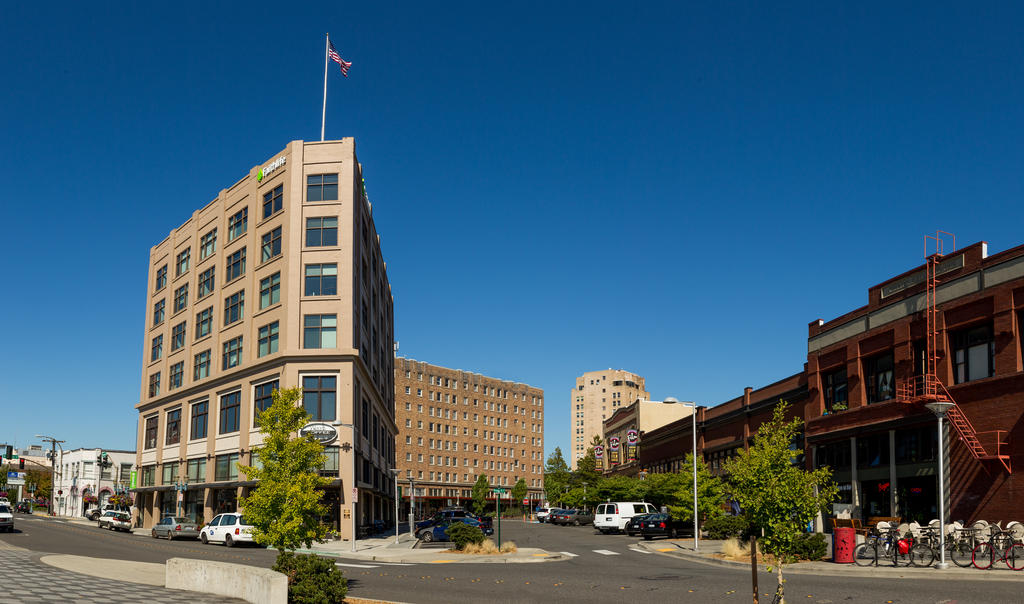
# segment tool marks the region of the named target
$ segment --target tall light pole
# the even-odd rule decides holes
[[[35,437],[51,444],[51,454],[50,458],[51,462],[51,491],[50,496],[48,499],[48,516],[53,516],[53,483],[55,482],[56,474],[55,470],[56,458],[56,446],[66,441],[56,439],[52,437],[43,435],[35,435]]]
[[[673,397],[666,397],[663,402],[669,404],[680,404],[691,407],[692,430],[692,465],[693,487],[694,527],[694,550],[698,552],[699,546],[698,513],[697,478],[697,454],[696,421],[696,413],[697,405],[693,402],[681,402]]]
[[[399,510],[398,487],[398,481],[399,469],[395,468],[389,468],[389,472],[393,474],[394,482],[395,516],[395,543],[399,544]]]
[[[415,482],[411,475],[409,476],[410,490],[410,511],[408,517],[410,533],[415,537],[416,533],[415,520]]]
[[[935,569],[944,570],[949,567],[945,559],[944,535],[945,531],[945,492],[944,469],[944,437],[943,422],[945,415],[954,403],[947,401],[936,401],[924,405],[935,414],[938,420],[938,439],[939,443],[938,452],[939,530],[939,546],[940,560]]]
[[[358,490],[356,475],[356,427],[354,423],[350,424],[339,422],[333,422],[331,425],[350,428],[352,432],[351,446],[352,470],[352,474],[353,482],[349,500],[351,504],[351,551],[356,553],[356,510],[355,506]]]

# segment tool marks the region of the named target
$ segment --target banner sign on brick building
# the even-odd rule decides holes
[[[620,439],[614,436],[609,438],[609,464],[613,466],[620,464]]]
[[[594,448],[595,459],[596,463],[596,468],[599,472],[604,470],[604,445],[596,445]]]
[[[638,457],[638,430],[632,429],[627,432],[626,460],[630,462],[637,461]]]

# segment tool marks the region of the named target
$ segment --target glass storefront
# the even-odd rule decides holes
[[[202,522],[204,509],[203,506],[203,489],[191,489],[184,492],[184,499],[182,507],[182,515],[194,522]]]
[[[215,490],[215,501],[214,514],[217,514],[237,511],[237,490],[234,488],[220,489]]]

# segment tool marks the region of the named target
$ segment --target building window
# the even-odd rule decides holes
[[[210,334],[212,327],[212,305],[196,314],[196,329],[195,338],[198,339],[207,335]]]
[[[170,367],[168,388],[171,390],[181,387],[183,382],[184,361],[179,362],[174,364]]]
[[[202,236],[200,240],[200,248],[199,255],[201,261],[213,254],[216,250],[217,229],[215,228]]]
[[[305,246],[310,247],[337,246],[337,229],[338,219],[335,217],[319,217],[317,218],[307,218],[306,223],[306,233]]]
[[[146,466],[141,468],[141,473],[140,482],[141,486],[155,486],[155,466]]]
[[[260,327],[258,336],[258,357],[262,357],[274,353],[278,352],[278,339],[279,323],[276,321],[267,325]]]
[[[146,419],[145,428],[144,449],[151,449],[155,448],[157,444],[158,424],[158,416],[154,415]]]
[[[237,467],[239,455],[236,453],[225,455],[219,455],[216,457],[215,476],[215,481],[233,481],[238,479],[238,471]]]
[[[162,464],[162,485],[172,485],[176,483],[178,478],[178,471],[179,465],[176,461]]]
[[[207,350],[194,355],[194,382],[209,376],[210,369],[211,351]]]
[[[244,274],[245,270],[246,248],[244,247],[228,255],[227,262],[225,280],[226,283]]]
[[[329,201],[338,199],[338,174],[333,174],[307,175],[307,201],[311,202],[316,201]]]
[[[868,403],[876,403],[892,399],[894,395],[893,366],[893,355],[891,351],[865,360],[864,365],[866,378]]]
[[[266,308],[272,305],[279,303],[280,299],[280,273],[278,272],[260,281],[260,309]]]
[[[283,197],[283,185],[279,185],[272,190],[266,193],[263,198],[263,217],[264,219],[270,216],[276,212],[282,209]]]
[[[162,356],[163,335],[161,334],[152,339],[151,346],[151,362],[159,360]]]
[[[933,462],[937,459],[938,445],[937,431],[931,426],[897,430],[895,436],[895,460],[896,464],[909,463],[922,463]]]
[[[223,345],[223,361],[222,368],[225,370],[240,365],[243,359],[242,347],[243,341],[242,335],[230,340]]]
[[[247,207],[244,207],[229,218],[227,235],[229,242],[239,237],[245,233],[247,229]]]
[[[226,326],[242,319],[244,314],[244,290],[238,291],[225,299],[224,324]]]
[[[232,392],[221,397],[220,402],[219,429],[218,434],[221,435],[239,431],[240,392]]]
[[[304,330],[303,347],[309,349],[317,349],[336,348],[336,328],[337,322],[336,315],[333,314],[329,315],[304,315]]]
[[[153,319],[153,326],[159,325],[164,321],[165,311],[165,300],[161,300],[154,304]]]
[[[185,343],[186,323],[184,321],[172,327],[172,333],[171,352],[175,351],[183,347]]]
[[[158,292],[163,289],[166,285],[167,281],[167,265],[164,265],[157,270],[154,288],[154,292]]]
[[[305,266],[305,287],[304,291],[306,296],[314,296],[337,295],[337,264],[311,264]]]
[[[190,266],[190,248],[187,248],[177,255],[176,264],[176,277],[182,275],[188,271]]]
[[[156,372],[155,374],[150,375],[149,382],[149,396],[154,397],[159,396],[160,392],[160,372]]]
[[[215,266],[212,266],[201,273],[198,280],[197,290],[197,299],[200,299],[212,293],[215,287]]]
[[[191,434],[190,439],[193,440],[206,438],[207,434],[208,406],[208,401],[197,402],[191,405]]]
[[[255,420],[261,412],[270,407],[273,401],[273,392],[279,388],[279,382],[276,380],[256,385],[254,395],[254,427],[256,424]]]
[[[310,413],[314,421],[333,421],[336,416],[336,376],[304,376],[303,381],[303,405],[306,411]]]
[[[281,227],[278,227],[263,235],[261,239],[261,261],[265,262],[281,254]]]
[[[865,436],[858,436],[856,443],[857,453],[857,463],[859,467],[869,467],[888,466],[889,462],[889,436],[888,432],[883,432]]]
[[[847,371],[845,367],[844,368],[823,374],[822,378],[826,411],[830,412],[840,410],[846,409],[848,404],[847,389]]]
[[[176,289],[174,294],[173,311],[176,313],[184,309],[188,304],[188,285],[187,283]]]
[[[339,475],[339,447],[335,446],[325,446],[323,453],[325,459],[324,463],[319,472],[321,476],[336,477]]]
[[[167,412],[166,417],[166,433],[165,444],[168,445],[176,444],[180,442],[180,436],[181,410],[179,408]]]
[[[994,346],[993,329],[991,323],[952,333],[954,383],[958,384],[969,381],[990,377],[994,375]]]
[[[187,461],[187,483],[201,483],[206,481],[206,458],[199,458],[197,459],[191,459]]]

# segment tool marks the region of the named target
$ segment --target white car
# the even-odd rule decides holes
[[[659,512],[652,504],[644,502],[610,502],[598,505],[594,517],[594,527],[603,533],[616,532],[622,532],[631,518],[637,515]]]
[[[12,533],[14,530],[14,521],[13,508],[8,504],[4,504],[0,503],[0,530],[5,530]]]
[[[538,508],[536,512],[536,517],[539,523],[543,523],[548,517],[550,513],[550,508]]]
[[[247,523],[243,515],[239,513],[226,513],[218,515],[208,524],[203,527],[199,537],[203,544],[222,542],[226,547],[231,547],[238,543],[252,543],[252,526]]]
[[[127,512],[108,510],[98,519],[98,527],[110,530],[114,530],[130,532],[131,528],[131,516]]]
[[[9,507],[10,506],[10,502],[7,497],[0,497],[0,505],[5,505]]]

